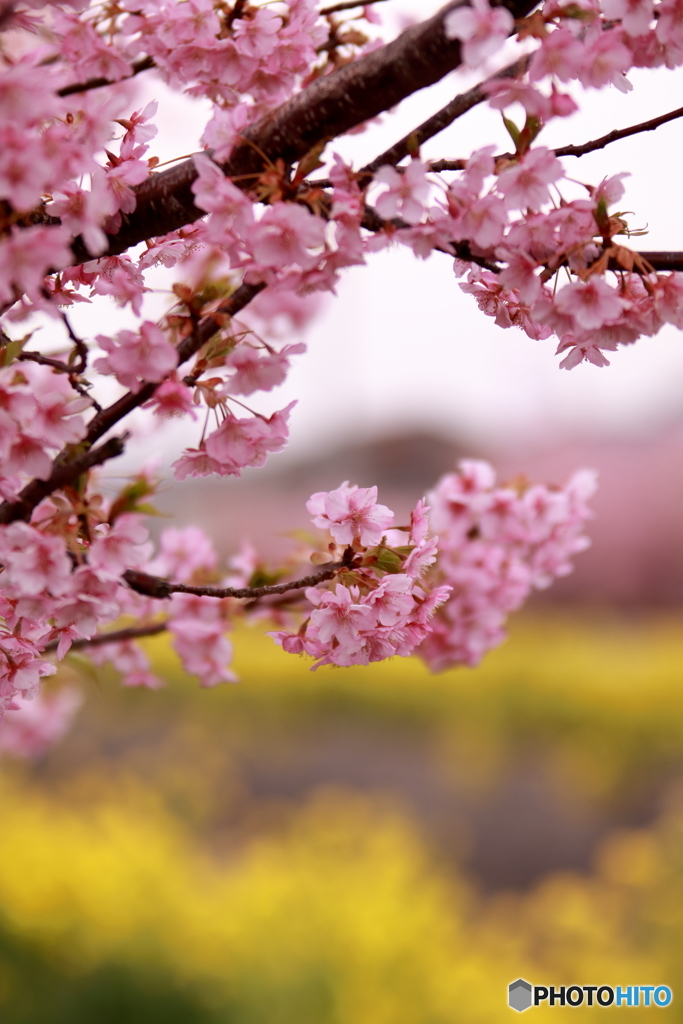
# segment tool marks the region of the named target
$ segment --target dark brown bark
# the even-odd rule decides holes
[[[353,548],[347,548],[341,561],[328,564],[315,573],[293,581],[255,587],[230,587],[196,586],[171,582],[162,578],[132,570],[126,571],[122,577],[131,588],[138,593],[156,599],[167,599],[174,593],[184,593],[199,596],[206,596],[218,599],[231,598],[253,600],[272,595],[278,595],[315,586],[320,583],[331,579],[341,571],[350,568],[353,563],[354,555]]]
[[[47,480],[34,479],[21,491],[17,500],[3,502],[0,506],[0,524],[4,525],[20,520],[28,521],[34,509],[47,497],[58,489],[75,483],[79,477],[90,469],[122,454],[124,450],[126,436],[112,438],[98,448],[93,448],[69,462],[55,462],[53,471]]]
[[[222,167],[243,188],[271,162],[280,159],[287,165],[297,162],[322,140],[335,138],[396,105],[411,94],[435,83],[460,65],[460,42],[445,38],[443,27],[444,13],[465,4],[463,0],[446,6],[430,19],[407,30],[392,42],[325,77],[320,78],[243,133],[244,141]],[[198,219],[205,214],[194,203],[191,187],[196,177],[194,162],[189,159],[151,177],[136,188],[137,204],[134,212],[124,216],[120,232],[111,237],[107,255],[119,254],[142,241],[166,234]],[[517,19],[527,15],[535,5],[535,0],[505,0],[497,5],[507,7]],[[91,259],[81,240],[76,238],[73,246],[75,263]]]

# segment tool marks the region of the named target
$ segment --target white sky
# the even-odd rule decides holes
[[[286,384],[257,404],[260,410],[269,412],[299,398],[291,420],[290,456],[300,456],[331,442],[409,427],[430,427],[446,433],[470,432],[490,441],[546,433],[618,431],[637,432],[683,413],[683,337],[672,328],[611,355],[611,367],[600,369],[585,364],[569,372],[559,370],[552,340],[535,342],[518,330],[501,330],[479,312],[473,300],[458,289],[449,258],[437,253],[424,263],[403,249],[370,255],[367,266],[346,271],[337,298],[330,298],[305,335],[310,352],[298,358]],[[630,171],[623,208],[634,211],[633,227],[649,226],[650,234],[631,243],[643,249],[683,249],[683,206],[680,181],[681,120],[577,160],[565,157],[567,172],[592,183],[617,172]],[[683,103],[683,70],[632,72],[633,92],[624,95],[614,89],[575,94],[583,109],[571,118],[553,122],[541,135],[538,145],[576,144],[667,111]],[[474,82],[468,75],[457,74],[410,98],[399,109],[364,134],[342,139],[332,147],[360,166]],[[476,147],[496,142],[503,151],[510,147],[498,113],[480,105],[423,148],[428,158],[466,156]],[[163,101],[157,121],[161,131],[151,150],[163,160],[196,150],[205,118],[201,105],[175,95]],[[111,332],[128,319],[107,301],[76,310],[74,321],[82,332]],[[423,0],[394,0],[380,9],[410,12],[423,18],[441,5]],[[167,456],[175,458],[183,445],[197,441],[186,422],[163,440]],[[142,86],[142,103],[159,93],[151,82]],[[498,55],[496,68],[507,62]]]

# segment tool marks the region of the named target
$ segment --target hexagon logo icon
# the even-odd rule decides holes
[[[509,984],[508,993],[508,1003],[509,1007],[519,1012],[521,1012],[531,1007],[532,1003],[532,988],[531,984],[520,978]]]

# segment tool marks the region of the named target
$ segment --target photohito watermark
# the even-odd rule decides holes
[[[673,998],[672,988],[665,985],[636,985],[612,987],[608,985],[560,986],[533,985],[524,979],[520,978],[508,985],[508,1007],[521,1012],[538,1005],[578,1007],[584,1005],[631,1007],[643,1006],[664,1007],[669,1005]]]

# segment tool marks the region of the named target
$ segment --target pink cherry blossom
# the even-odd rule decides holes
[[[345,481],[338,489],[328,492],[319,492],[311,496],[306,505],[315,525],[324,529],[328,529],[338,544],[351,544],[356,538],[365,546],[377,545],[381,540],[383,533],[393,525],[393,513],[385,506],[376,503],[377,487],[360,488]]]
[[[399,171],[388,165],[380,167],[374,177],[375,182],[389,186],[387,191],[381,193],[376,200],[375,206],[380,216],[389,219],[400,216],[410,224],[418,224],[423,216],[425,202],[428,198],[431,187],[426,175],[428,167],[419,160],[411,160],[407,166]]]
[[[583,64],[578,77],[584,87],[601,88],[610,83],[623,92],[629,91],[632,87],[624,73],[631,67],[631,55],[628,49],[621,41],[621,34],[617,29],[603,31],[586,47]]]
[[[265,463],[268,453],[281,451],[286,444],[288,437],[288,420],[290,412],[296,402],[292,402],[284,409],[267,418],[256,416],[248,418],[240,418],[228,414],[219,428],[206,439],[206,451],[219,467],[218,472],[227,475],[240,475],[241,469],[247,466],[261,466]]]
[[[258,390],[268,391],[282,383],[286,378],[290,365],[288,356],[306,351],[306,346],[302,343],[285,346],[280,352],[265,352],[246,343],[236,347],[228,356],[227,365],[236,371],[226,384],[226,392],[230,394],[241,394],[247,396]]]
[[[337,584],[334,592],[322,593],[314,589],[307,590],[307,596],[311,602],[317,605],[311,614],[311,631],[314,639],[323,645],[329,645],[333,639],[342,647],[352,652],[360,647],[362,643],[359,633],[361,629],[371,629],[377,621],[377,613],[368,605],[364,605],[354,602],[354,596],[347,587]]]
[[[155,415],[164,418],[172,418],[188,416],[193,419],[197,419],[197,412],[192,400],[192,392],[187,386],[177,379],[169,378],[161,383],[149,404],[153,409]]]
[[[579,327],[589,330],[600,327],[609,321],[617,319],[623,312],[624,306],[616,291],[600,278],[594,276],[587,282],[573,282],[566,285],[557,293],[555,302],[559,311],[573,318]]]
[[[215,473],[222,475],[226,473],[225,467],[217,460],[211,457],[206,450],[206,446],[203,444],[197,449],[188,448],[180,458],[173,463],[174,474],[177,479],[182,481],[188,477],[207,476]]]
[[[211,687],[226,682],[236,682],[237,678],[234,672],[228,667],[232,661],[233,652],[232,645],[224,634],[224,626],[219,622],[209,622],[192,618],[187,620],[181,619],[174,619],[171,625],[176,650],[187,672],[198,677],[201,687]]]
[[[14,757],[29,758],[41,757],[60,741],[70,728],[76,714],[82,703],[82,695],[74,688],[64,688],[52,694],[40,694],[31,700],[19,697],[14,698],[15,709],[8,712],[0,723],[0,753]]]
[[[325,222],[300,205],[282,202],[268,208],[261,219],[251,232],[248,241],[250,250],[254,258],[260,266],[276,268],[293,264],[303,267],[310,265],[311,261],[310,249],[318,249],[325,243]]]
[[[17,522],[5,527],[0,527],[0,558],[5,570],[0,579],[0,583],[11,586],[13,593],[30,596],[45,592],[56,596],[64,593],[70,588],[71,566],[62,537],[45,535],[32,526],[21,522]]]
[[[148,543],[148,530],[142,525],[140,516],[132,513],[125,513],[118,518],[112,527],[105,526],[98,528],[98,533],[90,548],[89,555],[89,564],[97,571],[117,576],[129,568],[137,568],[148,560],[151,549]]]
[[[653,0],[601,0],[602,11],[610,20],[620,20],[626,32],[631,36],[641,36],[649,31],[654,16]]]
[[[98,343],[108,354],[94,363],[101,372],[114,374],[122,385],[135,393],[139,390],[145,380],[156,382],[164,379],[177,365],[178,358],[176,349],[169,343],[161,330],[153,323],[146,321],[141,325],[139,333],[126,330],[120,332],[114,339],[101,335],[97,336]]]
[[[509,208],[520,209],[530,208],[539,210],[549,199],[548,185],[555,182],[564,175],[562,165],[553,152],[543,147],[538,147],[527,152],[523,158],[501,173],[498,178],[498,189],[504,195],[506,204]]]
[[[444,20],[444,33],[448,39],[459,39],[463,41],[463,57],[466,64],[471,67],[476,67],[500,48],[513,28],[514,20],[509,11],[501,7],[491,8],[487,0],[472,0],[471,6],[461,6],[448,12]]]
[[[399,574],[385,577],[377,588],[371,592],[368,598],[368,605],[376,614],[378,623],[383,626],[394,626],[410,614],[415,606],[415,600],[412,593],[415,581],[408,575]]]
[[[211,571],[216,568],[218,558],[212,543],[203,530],[193,525],[182,529],[168,528],[162,531],[160,538],[160,552],[154,561],[147,566],[148,571],[181,582],[189,581],[197,570]]]

